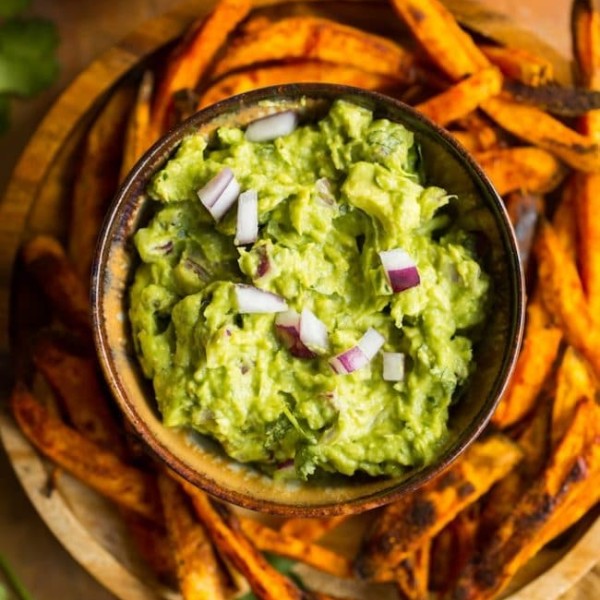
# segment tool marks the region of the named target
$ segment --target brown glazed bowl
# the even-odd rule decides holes
[[[354,513],[383,505],[416,488],[444,469],[461,454],[483,429],[490,418],[512,372],[522,336],[524,301],[524,285],[514,234],[502,202],[489,181],[472,159],[447,133],[404,104],[383,95],[343,86],[322,84],[300,84],[272,87],[240,95],[214,105],[196,114],[170,132],[154,145],[136,165],[119,191],[104,224],[96,254],[92,282],[93,322],[96,346],[104,373],[114,396],[133,428],[155,455],[186,480],[219,498],[247,508],[271,513],[306,517]],[[251,467],[228,458],[215,443],[195,435],[193,444],[186,432],[165,427],[161,421],[151,384],[143,376],[133,349],[128,318],[128,291],[138,260],[132,241],[133,233],[149,220],[153,202],[144,195],[149,180],[168,160],[184,137],[195,131],[210,137],[221,125],[243,126],[255,119],[280,110],[291,109],[307,114],[322,112],[336,99],[345,99],[373,110],[376,117],[400,122],[414,132],[421,147],[427,183],[438,185],[463,200],[472,199],[482,208],[477,227],[484,228],[485,267],[493,278],[493,305],[482,340],[475,349],[476,368],[467,388],[451,409],[448,442],[434,463],[408,472],[400,478],[332,477],[324,481],[311,481],[291,484],[272,480]]]

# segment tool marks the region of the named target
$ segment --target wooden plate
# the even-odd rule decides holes
[[[21,241],[35,233],[47,232],[64,238],[68,211],[69,194],[77,150],[89,124],[114,85],[124,77],[137,78],[142,64],[151,60],[154,53],[181,34],[193,19],[208,11],[212,1],[185,3],[173,11],[149,22],[106,52],[75,80],[47,114],[19,161],[0,208],[0,378],[0,435],[18,477],[41,517],[74,558],[116,596],[123,600],[151,600],[163,598],[179,598],[178,594],[161,586],[141,562],[130,545],[119,518],[112,506],[86,487],[64,473],[53,479],[53,489],[50,493],[48,484],[52,469],[23,437],[8,414],[6,403],[13,375],[29,374],[28,353],[23,350],[30,332],[46,319],[43,311],[26,292],[28,282],[15,261]],[[594,566],[600,555],[600,519],[596,514],[589,516],[528,564],[516,578],[508,595],[512,600],[553,600],[569,589]],[[275,0],[262,0],[256,3],[274,13],[312,13],[339,19],[387,35],[402,34],[402,28],[385,2],[371,2],[366,8],[364,1],[280,4]],[[348,596],[374,597],[355,582],[339,582],[310,572],[306,577],[323,590]],[[499,22],[486,11],[488,25]],[[350,529],[339,533],[346,543]],[[40,393],[46,393],[41,382],[35,381]],[[600,597],[600,589],[594,588],[596,597]]]

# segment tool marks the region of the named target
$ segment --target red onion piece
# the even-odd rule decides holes
[[[333,194],[330,181],[324,177],[319,179],[315,183],[315,188],[317,199],[327,206],[331,206],[335,204],[335,198]]]
[[[397,293],[416,286],[420,284],[420,277],[415,262],[403,249],[397,248],[393,250],[378,252],[387,277],[394,293]]]
[[[262,290],[252,286],[243,284],[235,284],[235,291],[239,313],[254,313],[261,314],[282,312],[287,310],[287,304],[284,299],[277,295],[267,291]]]
[[[290,310],[278,314],[275,320],[275,325],[277,334],[282,340],[285,346],[289,349],[291,354],[299,358],[314,358],[315,354],[303,344],[300,338],[300,328],[301,316],[295,310]]]
[[[254,243],[258,237],[258,203],[257,192],[254,190],[248,190],[239,195],[238,202],[236,235],[233,243],[237,246]]]
[[[247,141],[254,142],[261,142],[270,141],[289,134],[294,131],[298,123],[298,118],[296,113],[292,111],[284,111],[282,112],[259,119],[249,124],[246,130],[245,137]]]
[[[373,328],[369,328],[356,345],[329,360],[331,367],[339,374],[348,374],[367,365],[377,353],[386,340]]]
[[[405,355],[402,353],[383,352],[383,379],[386,381],[401,381],[404,379],[405,369]]]
[[[212,207],[221,195],[234,176],[233,172],[229,167],[225,167],[203,187],[197,191],[198,196],[203,205],[207,208]]]
[[[233,173],[229,167],[225,167],[202,188],[197,193],[200,200],[216,221],[219,221],[235,202],[239,195],[240,189],[239,185]]]
[[[324,323],[317,318],[309,309],[303,309],[300,317],[299,332],[300,339],[304,346],[313,352],[318,353],[326,352],[329,346],[328,335],[327,329]]]

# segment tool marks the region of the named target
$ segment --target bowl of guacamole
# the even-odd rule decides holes
[[[117,400],[142,440],[181,476],[221,498],[246,507],[278,513],[311,515],[353,512],[377,506],[422,483],[451,462],[482,431],[508,379],[517,354],[523,322],[523,285],[514,236],[501,201],[474,162],[442,131],[405,105],[382,95],[334,85],[306,84],[268,88],[233,98],[201,111],[163,138],[142,159],[122,186],[105,223],[95,262],[92,296],[96,341],[104,372]]]

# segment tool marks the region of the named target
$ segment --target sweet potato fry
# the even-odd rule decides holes
[[[69,228],[68,254],[78,275],[86,282],[89,277],[98,234],[104,218],[106,210],[115,193],[118,183],[127,118],[134,99],[134,89],[130,86],[121,86],[112,95],[92,125],[86,137],[79,168],[73,187]]]
[[[87,339],[91,339],[88,293],[86,287],[78,275],[60,243],[53,237],[40,235],[31,239],[24,244],[22,250],[22,257],[26,267],[33,274],[49,301],[57,317],[67,326]]]
[[[150,115],[152,95],[154,86],[154,77],[152,71],[145,71],[139,86],[135,104],[130,113],[126,131],[119,179],[122,182],[138,160],[153,142],[152,135],[150,128]]]
[[[406,558],[402,560],[395,573],[395,583],[403,598],[407,600],[427,600],[428,596],[429,564],[431,545],[431,540],[427,539]]]
[[[241,518],[240,523],[243,531],[254,543],[260,550],[273,553],[303,562],[323,571],[341,577],[350,577],[352,573],[351,563],[348,559],[330,550],[295,537],[278,532],[251,518]]]
[[[452,133],[470,152],[479,152],[491,149],[498,145],[499,141],[497,130],[477,114],[476,111],[466,117],[457,121],[456,124],[461,131],[453,130]]]
[[[530,412],[535,406],[538,395],[555,362],[563,335],[561,329],[553,325],[543,303],[537,297],[529,303],[527,310],[527,326],[521,351],[510,383],[499,404],[492,418],[492,423],[501,428],[506,428],[518,422]]]
[[[74,428],[91,441],[113,452],[121,459],[126,459],[128,452],[120,429],[109,408],[109,402],[102,388],[97,371],[97,366],[88,349],[67,335],[52,331],[46,331],[36,337],[33,356],[35,365],[45,378],[64,406],[67,415]],[[133,538],[140,553],[156,573],[168,580],[175,572],[172,556],[166,544],[166,535],[163,528],[129,511],[122,510],[122,515],[127,527]]]
[[[553,153],[574,169],[587,172],[595,172],[600,171],[600,145],[592,138],[576,132],[541,110],[535,107],[523,105],[507,99],[496,97],[482,103],[481,108],[497,123],[506,130],[516,136]]]
[[[192,32],[191,39],[187,39],[176,49],[175,54],[169,61],[166,71],[160,79],[151,114],[152,132],[152,141],[156,140],[168,127],[168,113],[172,107],[174,94],[181,90],[189,88],[195,88],[209,68],[216,54],[225,43],[229,35],[246,16],[251,8],[251,0],[220,0],[207,18]]]
[[[221,79],[206,91],[201,98],[199,108],[203,108],[230,96],[266,86],[298,82],[323,82],[350,85],[372,90],[383,90],[394,86],[395,82],[387,76],[371,73],[352,67],[314,61],[304,61],[296,63],[270,66],[243,71],[229,75]]]
[[[46,331],[36,337],[33,355],[35,365],[46,379],[63,404],[73,426],[83,435],[93,442],[103,446],[122,456],[124,449],[124,444],[116,423],[108,407],[108,401],[100,384],[95,360],[77,345],[77,341],[57,332]]]
[[[542,477],[538,479],[513,510],[509,517],[474,560],[470,562],[462,574],[452,596],[456,599],[483,600],[494,597],[507,585],[514,573],[548,541],[554,519],[558,518],[563,507],[568,506],[574,495],[578,495],[586,480],[593,479],[598,483],[600,452],[600,407],[593,401],[585,400],[578,405],[573,419],[564,437],[553,453],[551,460]]]
[[[406,23],[432,61],[445,73],[456,82],[466,76],[473,74],[490,64],[488,60],[475,44],[468,34],[462,30],[450,12],[437,0],[392,0],[392,4],[396,11]]]
[[[377,581],[392,580],[395,567],[425,540],[434,536],[462,510],[480,497],[497,481],[503,477],[517,464],[521,457],[520,449],[503,435],[495,434],[474,444],[445,472],[426,484],[413,494],[407,496],[385,508],[376,520],[363,545],[357,564],[357,573]]]
[[[544,389],[539,395],[534,411],[525,427],[515,439],[523,451],[523,458],[514,470],[496,484],[481,501],[482,505],[479,521],[478,539],[484,542],[492,535],[508,517],[517,503],[539,475],[547,462],[551,450],[550,437],[550,427],[552,407],[556,384],[556,379],[552,374],[545,382]]]
[[[571,260],[550,224],[544,223],[540,229],[535,248],[538,261],[538,273],[543,300],[548,310],[562,326],[566,340],[580,352],[589,362],[597,376],[600,375],[600,328],[588,308],[575,263]]]
[[[569,347],[566,351],[559,367],[557,375],[556,393],[553,406],[551,432],[552,430],[552,442],[555,446],[564,435],[573,417],[573,414],[578,403],[582,398],[594,399],[597,386],[595,379],[586,362],[573,348]]]
[[[500,69],[505,76],[520,81],[525,84],[533,86],[545,85],[554,79],[554,72],[552,63],[544,58],[522,49],[514,47],[483,45],[480,45],[479,48],[489,61],[494,65]]]
[[[542,149],[534,147],[513,147],[511,148],[499,148],[475,153],[476,160],[491,180],[499,194],[503,195],[516,190],[527,191],[531,193],[542,194],[549,192],[558,186],[564,177],[565,170],[561,163],[550,153]]]
[[[12,394],[11,403],[14,416],[24,434],[40,451],[57,464],[117,504],[157,523],[162,524],[162,513],[152,479],[144,473],[123,463],[115,454],[90,441],[58,419],[48,414],[46,410],[29,392],[23,385],[17,385]]]
[[[600,209],[600,175],[577,173],[575,177],[575,200],[574,204],[576,221],[579,229],[578,257],[580,265],[582,281],[592,314],[600,314],[600,225],[598,217]]]
[[[508,213],[514,228],[524,272],[527,273],[528,264],[538,221],[544,209],[544,202],[542,197],[538,195],[521,192],[513,192],[506,199],[506,205]]]
[[[573,49],[577,64],[582,85],[590,89],[600,89],[600,14],[591,0],[574,0],[571,18],[572,18]]]
[[[342,515],[338,516],[325,518],[292,518],[285,521],[279,530],[282,535],[295,537],[307,542],[313,542],[318,540],[347,519],[349,515]]]
[[[443,92],[416,106],[419,111],[439,125],[444,125],[466,116],[478,107],[480,103],[500,93],[502,86],[502,75],[496,67],[489,67],[481,70]]]
[[[211,542],[203,526],[196,520],[188,497],[173,479],[161,473],[158,478],[159,488],[165,517],[165,521],[176,560],[179,585],[184,600],[220,600],[226,597],[223,585],[223,574],[220,570]]]
[[[263,63],[278,60],[318,60],[357,68],[372,73],[383,75],[402,82],[412,81],[412,71],[414,60],[413,54],[386,38],[326,19],[309,16],[299,16],[282,19],[267,26],[237,38],[216,66],[213,75],[216,78],[233,71]]]
[[[262,600],[299,600],[303,599],[303,594],[290,580],[270,566],[255,546],[243,532],[238,521],[228,508],[220,504],[213,504],[206,494],[197,488],[175,476],[191,499],[197,515],[207,531],[216,547],[225,558],[248,579],[249,584],[256,596]]]
[[[577,244],[579,236],[577,228],[575,203],[576,187],[576,177],[571,176],[564,186],[560,200],[552,218],[552,223],[558,238],[563,247],[573,261],[577,261]]]

